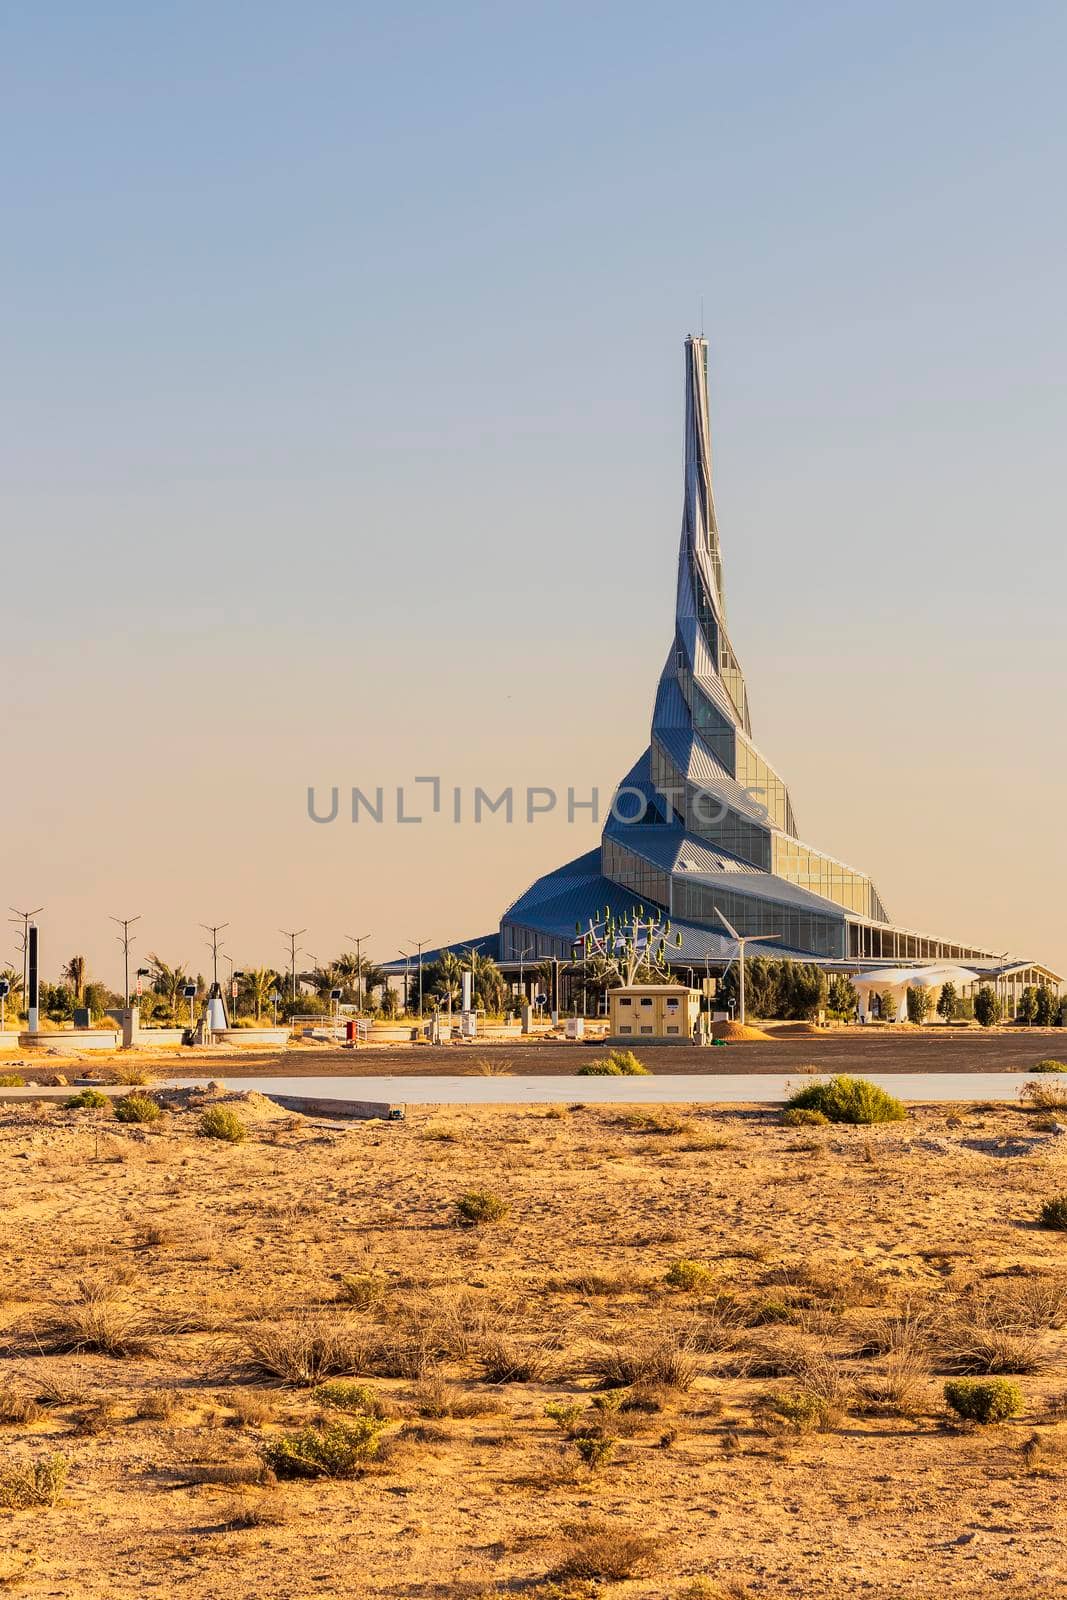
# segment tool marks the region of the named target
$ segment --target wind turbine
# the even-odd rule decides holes
[[[715,914],[723,924],[738,946],[739,975],[739,1023],[744,1027],[746,1018],[745,997],[745,961],[744,952],[746,944],[750,942],[766,942],[779,938],[780,934],[765,934],[741,936],[718,908],[714,907]]]

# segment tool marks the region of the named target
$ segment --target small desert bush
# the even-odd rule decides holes
[[[572,1439],[574,1447],[583,1463],[592,1473],[605,1466],[614,1453],[617,1442],[614,1438],[594,1433],[588,1434],[575,1434]]]
[[[340,1302],[362,1311],[376,1310],[384,1301],[388,1286],[386,1279],[372,1274],[346,1274],[341,1277],[336,1298]]]
[[[543,1381],[550,1369],[550,1355],[543,1343],[523,1347],[505,1336],[495,1336],[486,1341],[481,1356],[481,1361],[484,1381],[494,1384]]]
[[[245,1125],[232,1110],[224,1106],[213,1106],[204,1111],[200,1119],[199,1130],[202,1136],[235,1144],[242,1142],[248,1137],[248,1131]]]
[[[76,1435],[86,1437],[95,1437],[106,1432],[117,1417],[117,1409],[114,1403],[106,1398],[97,1398],[78,1410],[72,1418],[72,1427]]]
[[[981,1380],[964,1378],[947,1382],[944,1387],[944,1397],[948,1405],[961,1419],[983,1425],[1000,1423],[1020,1414],[1023,1408],[1023,1397],[1018,1385],[1001,1378]]]
[[[792,1127],[805,1127],[824,1126],[828,1124],[830,1119],[823,1111],[812,1107],[796,1105],[791,1105],[789,1109],[785,1110],[782,1114],[781,1120],[784,1125]]]
[[[1035,1111],[1067,1111],[1067,1086],[1052,1082],[1028,1082],[1022,1086],[1019,1096],[1023,1109]]]
[[[1050,1199],[1044,1203],[1039,1214],[1040,1225],[1047,1228],[1058,1230],[1067,1230],[1067,1194],[1061,1194]]]
[[[612,1049],[606,1057],[597,1059],[578,1068],[577,1075],[588,1076],[621,1076],[648,1075],[648,1069],[641,1064],[631,1051],[624,1049]]]
[[[657,1540],[628,1527],[608,1524],[572,1533],[554,1577],[565,1579],[588,1579],[606,1582],[618,1582],[653,1575],[659,1565],[659,1546]]]
[[[159,1104],[149,1096],[140,1094],[133,1094],[117,1100],[114,1105],[114,1115],[118,1121],[131,1124],[151,1123],[159,1119],[162,1114]]]
[[[365,1338],[345,1326],[319,1319],[307,1319],[294,1325],[264,1322],[253,1325],[242,1337],[243,1352],[249,1364],[260,1373],[292,1384],[314,1386],[331,1377],[357,1375],[368,1370],[369,1354]]]
[[[32,1396],[4,1386],[0,1391],[0,1424],[25,1425],[35,1421],[41,1416],[41,1407]]]
[[[888,1356],[882,1369],[867,1376],[859,1382],[859,1391],[862,1404],[870,1410],[906,1417],[915,1417],[926,1407],[929,1394],[929,1370],[921,1353],[910,1349],[901,1349]]]
[[[237,1531],[268,1527],[282,1526],[289,1522],[292,1511],[283,1496],[276,1492],[267,1492],[250,1499],[242,1498],[233,1500],[223,1516],[223,1526],[230,1531]]]
[[[224,1401],[232,1413],[233,1426],[260,1427],[274,1418],[275,1409],[270,1399],[264,1395],[253,1390],[237,1389],[225,1394]]]
[[[820,1111],[831,1123],[869,1124],[903,1120],[907,1114],[904,1104],[878,1086],[866,1080],[842,1075],[833,1077],[829,1081],[809,1084],[794,1092],[787,1103],[787,1110],[804,1109]]]
[[[590,1366],[603,1388],[629,1388],[635,1385],[657,1387],[686,1392],[692,1387],[697,1375],[696,1364],[686,1342],[677,1337],[668,1335],[639,1346],[608,1346],[592,1358]]]
[[[588,1413],[588,1408],[580,1402],[568,1402],[557,1401],[547,1403],[543,1409],[544,1416],[555,1423],[569,1438],[578,1430],[580,1422]]]
[[[107,1107],[110,1102],[110,1097],[92,1088],[87,1087],[67,1099],[64,1103],[64,1108],[69,1110],[92,1109],[101,1109]]]
[[[185,1404],[184,1397],[176,1390],[169,1388],[161,1388],[146,1391],[138,1400],[135,1415],[138,1420],[168,1421],[180,1412]]]
[[[1067,1073],[1067,1063],[1052,1059],[1047,1059],[1039,1062],[1030,1070],[1035,1073]]]
[[[812,1389],[797,1386],[788,1390],[765,1394],[758,1399],[755,1406],[755,1419],[765,1430],[773,1432],[788,1431],[798,1434],[830,1431],[841,1422],[843,1410],[831,1400]]]
[[[392,1406],[381,1396],[365,1385],[341,1379],[334,1379],[318,1386],[311,1391],[311,1399],[331,1409],[383,1419],[387,1419],[394,1414]]]
[[[14,1073],[5,1073],[0,1075],[0,1087],[4,1088],[25,1087],[25,1081],[21,1075]]]
[[[957,1322],[950,1321],[937,1331],[937,1345],[943,1369],[957,1374],[982,1377],[1010,1374],[1031,1374],[1041,1370],[1048,1364],[1048,1356],[1037,1334],[1024,1329],[1014,1328],[977,1326],[964,1319]]]
[[[671,1288],[689,1292],[698,1290],[706,1286],[713,1275],[711,1270],[705,1264],[695,1260],[682,1258],[672,1262],[664,1276],[664,1283]]]
[[[91,1352],[119,1358],[153,1355],[158,1345],[154,1333],[136,1307],[118,1297],[110,1284],[100,1287],[82,1282],[77,1299],[73,1303],[54,1307],[34,1332],[36,1341],[43,1352],[57,1354],[76,1354]]]
[[[497,1414],[503,1407],[503,1402],[496,1397],[482,1393],[469,1393],[458,1386],[447,1382],[439,1376],[432,1376],[419,1384],[414,1393],[415,1408],[419,1416],[434,1420],[445,1418],[466,1418]]]
[[[29,1463],[0,1461],[0,1508],[12,1510],[36,1509],[55,1506],[66,1482],[69,1468],[69,1458],[59,1452],[47,1458]]]
[[[318,1425],[309,1424],[295,1433],[281,1435],[264,1443],[262,1453],[263,1462],[279,1479],[318,1478],[350,1478],[358,1475],[378,1452],[383,1420],[368,1416],[359,1416],[345,1422],[331,1422]]]
[[[456,1209],[460,1221],[465,1225],[474,1226],[498,1222],[504,1219],[510,1211],[510,1205],[500,1197],[487,1191],[470,1191],[459,1198],[456,1203]]]

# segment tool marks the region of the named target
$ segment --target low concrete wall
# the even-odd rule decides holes
[[[119,1036],[111,1031],[91,1029],[36,1033],[24,1032],[18,1035],[20,1048],[49,1050],[67,1054],[80,1054],[92,1051],[111,1051],[117,1048]]]
[[[272,1093],[265,1097],[284,1108],[304,1115],[329,1117],[339,1119],[366,1119],[400,1120],[404,1118],[404,1108],[402,1104],[388,1102],[364,1101]]]
[[[213,1041],[242,1046],[280,1048],[287,1045],[291,1031],[286,1027],[270,1028],[231,1028],[213,1031]]]
[[[0,1051],[15,1050],[19,1048],[19,1034],[14,1031],[3,1030],[0,1034]]]
[[[166,1028],[154,1028],[152,1029],[141,1029],[134,1035],[132,1048],[136,1050],[150,1050],[163,1047],[175,1047],[181,1045],[185,1030],[181,1028],[170,1029]]]

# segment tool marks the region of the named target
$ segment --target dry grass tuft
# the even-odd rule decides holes
[[[436,1375],[419,1384],[414,1393],[415,1408],[419,1416],[430,1419],[455,1418],[468,1418],[499,1413],[503,1405],[499,1398],[483,1393],[470,1393]]]
[[[43,1413],[41,1407],[31,1395],[15,1390],[8,1385],[0,1390],[0,1424],[19,1425],[26,1425],[37,1421]]]
[[[268,1527],[284,1526],[292,1520],[292,1510],[282,1495],[274,1491],[269,1491],[252,1499],[242,1498],[232,1500],[223,1514],[223,1526],[230,1531],[240,1531]]]
[[[158,1339],[138,1309],[129,1302],[118,1297],[115,1284],[96,1285],[84,1280],[78,1284],[78,1296],[72,1303],[54,1306],[43,1322],[33,1330],[36,1343],[43,1352],[53,1354],[73,1354],[91,1352],[119,1358],[155,1355],[158,1351]]]
[[[183,1410],[186,1402],[182,1394],[172,1388],[160,1388],[146,1391],[138,1400],[135,1415],[138,1420],[168,1421]]]
[[[550,1374],[552,1357],[545,1344],[521,1345],[506,1336],[495,1336],[488,1340],[482,1350],[481,1359],[483,1377],[486,1382],[496,1384],[544,1381]]]
[[[660,1564],[659,1541],[623,1525],[600,1524],[572,1534],[554,1576],[558,1579],[585,1579],[606,1582],[618,1582],[654,1575]]]
[[[255,1324],[242,1335],[241,1343],[245,1359],[252,1368],[265,1376],[295,1385],[312,1386],[334,1376],[358,1376],[369,1372],[369,1346],[365,1336],[340,1324],[320,1318],[308,1318],[293,1324],[263,1322]]]
[[[607,1347],[596,1353],[590,1360],[590,1369],[603,1388],[647,1386],[687,1392],[696,1380],[697,1367],[688,1342],[680,1335],[664,1335],[641,1345]]]

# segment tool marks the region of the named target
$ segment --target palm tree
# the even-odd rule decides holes
[[[474,1004],[492,1014],[497,1014],[503,1011],[508,991],[507,983],[496,962],[491,957],[472,951]]]
[[[75,954],[62,969],[62,976],[69,983],[75,1004],[80,1004],[82,1000],[86,974],[86,961],[84,956]]]
[[[254,1008],[257,1023],[261,1020],[262,1010],[269,1003],[271,992],[280,991],[279,976],[273,968],[253,968],[244,971],[244,986],[247,997]]]
[[[190,981],[188,970],[181,964],[171,966],[160,958],[157,953],[151,952],[148,957],[149,966],[152,975],[154,991],[167,1001],[172,1021],[177,1017],[182,988]]]

